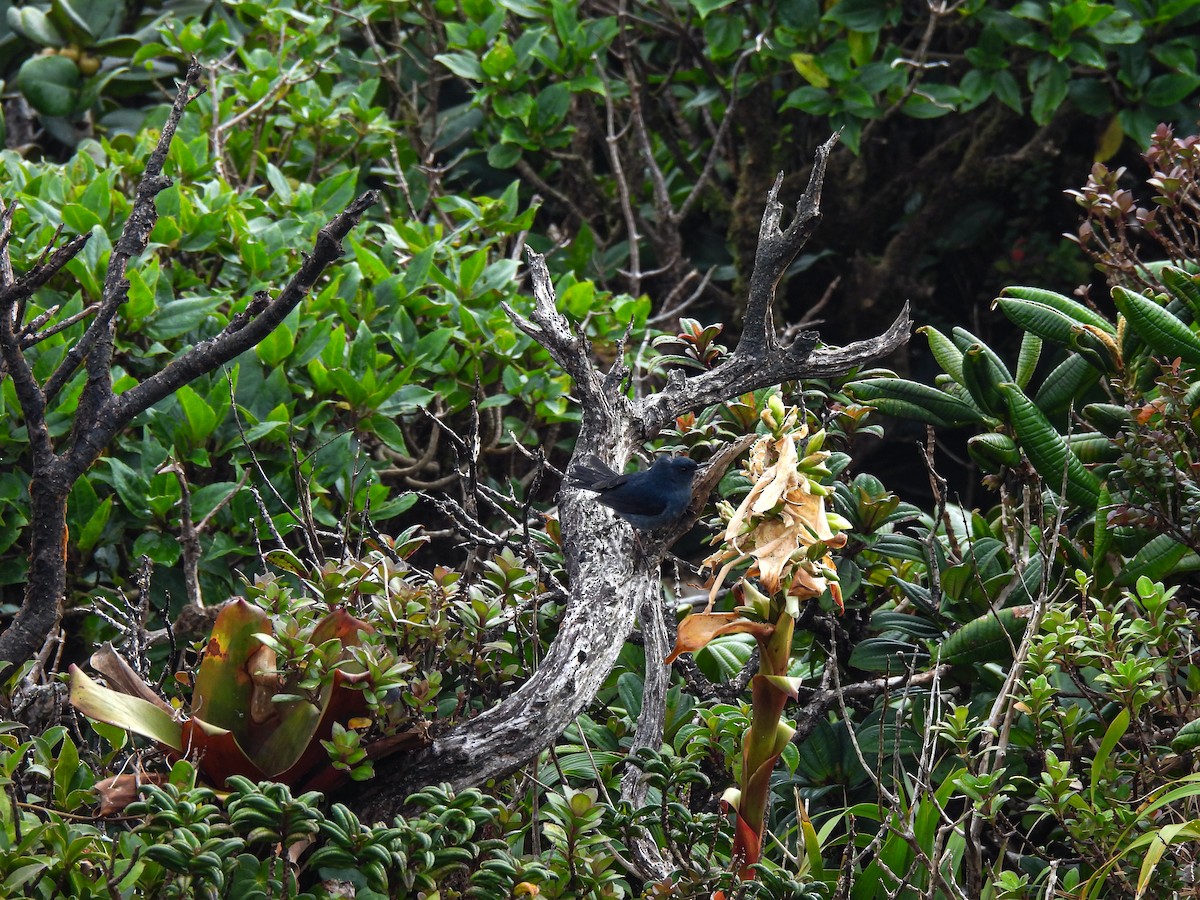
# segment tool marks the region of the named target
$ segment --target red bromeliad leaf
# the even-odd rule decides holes
[[[316,624],[310,639],[314,647],[336,639],[342,647],[341,665],[313,699],[273,702],[276,693],[299,693],[296,685],[285,680],[277,670],[276,653],[254,635],[272,633],[267,613],[239,598],[221,609],[195,680],[191,717],[180,721],[165,705],[100,686],[75,666],[71,666],[71,702],[88,717],[122,727],[154,740],[172,755],[195,759],[206,780],[220,788],[230,775],[241,774],[255,780],[276,779],[302,790],[329,790],[344,781],[348,775],[332,766],[321,741],[331,739],[334,724],[365,718],[369,710],[364,692],[352,686],[368,677],[359,664],[345,661],[345,648],[360,645],[362,634],[373,631],[372,626],[339,608]],[[412,732],[386,740],[371,754],[374,759],[427,741],[424,735]],[[124,780],[112,782],[114,802],[130,789]]]
[[[734,858],[742,857],[743,865],[739,873],[739,877],[744,880],[753,880],[755,873],[751,866],[759,861],[761,857],[761,837],[742,816],[738,811],[735,820],[735,839],[732,849]]]
[[[300,747],[300,752],[289,767],[277,779],[285,783],[301,786],[303,790],[328,790],[344,781],[348,773],[334,768],[330,762],[328,752],[320,742],[331,740],[334,723],[344,723],[369,711],[364,692],[348,687],[348,676],[339,671],[334,673],[333,682],[323,693],[324,705],[310,731],[307,743]],[[267,759],[265,752],[269,746],[264,745],[263,764],[276,762]],[[314,786],[319,781],[323,787]]]
[[[236,598],[222,608],[217,618],[195,681],[191,710],[192,716],[232,733],[241,746],[253,746],[254,723],[250,714],[256,687],[246,663],[263,645],[254,635],[272,632],[266,612],[242,599]]]
[[[342,607],[329,612],[315,627],[310,640],[315,647],[333,638],[341,640],[343,647],[361,645],[360,632],[372,633],[376,630],[372,625],[351,615]]]
[[[270,780],[268,774],[261,770],[243,749],[232,732],[194,717],[183,722],[184,750],[182,755],[195,760],[205,779],[219,789],[223,789],[227,778],[232,775],[243,775],[255,781]]]
[[[743,633],[752,634],[761,644],[774,632],[775,626],[768,623],[758,622],[747,619],[735,612],[723,613],[701,612],[689,615],[679,624],[675,646],[672,652],[664,661],[668,665],[684,653],[692,653],[702,648],[715,638],[724,634]]]
[[[364,717],[369,710],[364,693],[350,686],[363,677],[360,665],[347,664],[336,670],[331,681],[324,686],[315,701],[297,700],[277,704],[278,723],[253,750],[253,757],[260,767],[279,780],[296,786],[317,774],[313,770],[324,766],[335,772],[329,763],[328,754],[319,741],[331,739],[334,722],[345,724],[354,718]],[[374,631],[370,624],[354,617],[341,608],[330,613],[314,628],[310,641],[315,647],[336,638],[344,648],[361,645],[360,633]]]

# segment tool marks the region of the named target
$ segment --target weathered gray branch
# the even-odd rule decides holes
[[[692,516],[664,533],[636,538],[629,527],[579,490],[563,491],[559,511],[570,594],[562,624],[549,652],[532,678],[497,706],[441,736],[424,749],[380,765],[379,775],[359,797],[360,812],[367,818],[387,818],[400,808],[409,794],[433,782],[448,782],[458,789],[509,774],[545,750],[592,701],[609,672],[640,608],[661,602],[660,564],[667,547],[695,521]],[[552,283],[542,256],[528,252],[535,304],[528,318],[506,307],[514,323],[541,344],[574,380],[583,418],[575,455],[593,454],[619,471],[637,447],[683,414],[732,399],[748,391],[789,380],[838,374],[895,350],[907,341],[910,327],[907,306],[890,329],[878,337],[843,348],[816,348],[817,334],[806,331],[791,346],[779,346],[771,315],[777,284],[819,220],[819,203],[827,157],[837,139],[835,135],[818,149],[812,177],[788,228],[781,228],[782,207],[777,198],[783,180],[778,180],[769,194],[747,307],[746,331],[731,357],[716,369],[690,379],[675,374],[661,393],[634,402],[619,389],[625,370],[621,358],[603,377],[594,365],[587,342],[557,309]],[[697,491],[711,489],[716,480],[698,477]],[[647,670],[662,663],[648,654]],[[656,694],[667,681],[653,679]]]

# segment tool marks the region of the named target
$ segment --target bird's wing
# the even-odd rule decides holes
[[[568,474],[568,483],[572,486],[597,491],[611,490],[627,481],[628,475],[618,474],[595,456],[590,455],[584,457]]]
[[[650,517],[658,516],[664,512],[666,502],[663,497],[638,493],[614,495],[608,492],[602,492],[597,499],[603,504],[608,506],[621,514]]]

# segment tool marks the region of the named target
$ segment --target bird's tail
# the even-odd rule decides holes
[[[616,472],[594,455],[586,455],[567,473],[567,484],[572,487],[590,489],[597,485],[608,481],[618,476]]]

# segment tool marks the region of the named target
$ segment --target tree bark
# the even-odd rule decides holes
[[[387,819],[402,808],[408,795],[432,783],[447,782],[457,790],[510,774],[545,750],[572,721],[589,706],[609,673],[642,605],[661,602],[660,565],[667,548],[694,523],[693,515],[662,533],[636,537],[629,526],[578,490],[565,490],[560,500],[560,524],[570,591],[562,626],[541,666],[527,682],[497,706],[443,734],[425,749],[379,762],[375,780],[366,783],[355,804],[367,820]],[[881,336],[843,348],[814,350],[818,335],[806,331],[792,345],[781,346],[773,326],[772,309],[777,284],[819,221],[821,191],[826,161],[837,135],[819,147],[810,182],[787,228],[781,227],[783,208],[777,199],[782,175],[771,190],[763,217],[744,330],[735,352],[718,367],[688,380],[675,371],[662,392],[635,402],[620,388],[628,374],[621,350],[608,373],[597,371],[587,344],[560,312],[543,258],[529,250],[530,273],[536,305],[528,318],[505,307],[515,324],[540,343],[574,380],[583,418],[574,458],[593,454],[620,472],[633,449],[684,414],[734,398],[750,390],[798,378],[830,376],[891,352],[907,341],[910,327],[907,305],[891,328]]]

